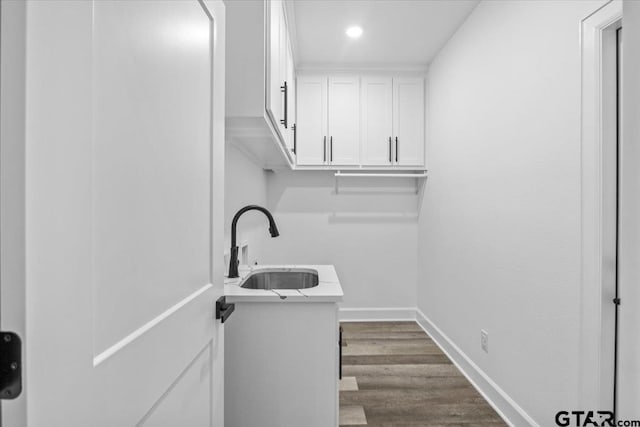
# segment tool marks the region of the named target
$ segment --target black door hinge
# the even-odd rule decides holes
[[[339,368],[338,373],[339,371],[339,377],[340,381],[343,377],[342,370],[343,364],[342,366],[343,348],[343,328],[341,325],[339,328],[339,343],[338,341],[339,349]]]
[[[223,296],[216,301],[216,319],[220,319],[223,324],[235,309],[235,304],[231,304],[226,302],[226,298]]]
[[[617,297],[612,300],[614,304],[619,306],[621,303],[621,302],[620,298]]]
[[[19,336],[12,332],[0,332],[0,399],[15,399],[21,394],[22,388],[22,374],[21,351],[21,340]]]

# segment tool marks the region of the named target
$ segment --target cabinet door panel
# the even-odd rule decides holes
[[[287,62],[286,67],[287,75],[286,79],[288,86],[287,101],[288,105],[287,112],[287,118],[288,128],[286,132],[286,143],[288,148],[293,152],[294,146],[294,138],[293,129],[296,122],[296,97],[295,92],[296,88],[295,77],[295,71],[291,46],[288,38],[287,48]]]
[[[269,48],[267,58],[268,83],[267,84],[267,108],[279,132],[281,128],[280,121],[283,117],[283,97],[281,93],[281,87],[283,84],[281,68],[282,68],[282,62],[281,57],[287,53],[282,49],[282,28],[285,24],[283,19],[282,8],[283,10],[282,0],[270,0],[269,7],[269,22],[270,26],[269,35]]]
[[[361,104],[362,158],[362,165],[392,165],[392,144],[389,139],[393,137],[392,132],[392,79],[383,77],[364,77],[361,83]]]
[[[281,86],[287,85],[287,93],[291,82],[288,81],[288,63],[290,55],[289,54],[289,44],[286,18],[284,12],[284,5],[281,0],[279,9],[280,19],[280,55],[279,78]],[[289,127],[288,118],[288,100],[285,93],[281,91],[280,98],[281,96],[282,107],[280,119],[281,119],[278,123],[280,131],[287,146],[288,146],[288,131]]]
[[[325,165],[327,159],[326,146],[324,142],[327,137],[327,79],[323,77],[299,77],[297,81],[297,102],[298,108],[297,121],[297,163],[300,165]]]
[[[329,159],[330,163],[334,165],[359,165],[360,131],[359,120],[360,114],[359,91],[359,77],[334,77],[329,79],[328,98]]]
[[[396,164],[404,166],[424,166],[424,123],[425,117],[424,94],[424,78],[401,78],[394,79],[393,92],[393,122],[394,144],[394,162],[397,158]]]

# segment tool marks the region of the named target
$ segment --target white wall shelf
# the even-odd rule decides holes
[[[352,173],[350,172],[346,173],[339,171],[334,174],[335,177],[342,177],[365,178],[369,177],[398,178],[427,178],[427,172],[419,173],[370,173],[366,172],[358,173]]]
[[[355,172],[362,171],[364,172],[368,171],[375,172],[407,172],[422,173],[426,170],[424,167],[406,166],[369,166],[365,165],[345,166],[328,165],[318,166],[294,165],[291,169],[299,171],[344,171]]]
[[[340,178],[351,178],[368,179],[372,178],[383,179],[399,178],[406,179],[415,179],[416,193],[417,195],[419,193],[420,181],[428,177],[427,170],[422,170],[412,173],[408,171],[399,172],[395,171],[391,172],[369,172],[365,171],[357,172],[343,172],[340,170],[334,173],[335,181],[335,193],[339,195],[339,182]]]

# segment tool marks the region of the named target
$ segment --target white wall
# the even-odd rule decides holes
[[[367,179],[341,180],[339,194],[335,194],[333,172],[292,171],[269,173],[269,206],[275,216],[281,235],[267,244],[270,249],[264,253],[265,263],[331,264],[335,266],[345,293],[343,308],[398,308],[415,307],[417,259],[417,201],[414,180]]]
[[[227,143],[225,154],[225,244],[224,242],[225,253],[228,257],[230,245],[231,224],[234,214],[241,208],[250,204],[256,204],[267,208],[267,173],[259,166],[254,163],[233,144]],[[264,265],[263,254],[266,240],[270,238],[268,230],[268,220],[263,214],[257,211],[250,211],[243,214],[237,225],[237,240],[238,246],[246,241],[249,245],[249,260],[252,265],[255,261]],[[229,268],[227,263],[225,271]]]
[[[638,403],[640,396],[640,339],[638,333],[640,322],[640,269],[638,262],[640,247],[640,204],[638,199],[640,178],[640,171],[637,166],[640,161],[640,110],[638,103],[640,96],[640,62],[638,55],[640,48],[640,3],[627,1],[623,5],[623,163],[621,191],[621,238],[620,265],[622,269],[620,280],[620,296],[622,302],[620,308],[620,361],[619,388],[620,398],[619,409],[621,419],[640,419],[640,407]]]
[[[445,335],[540,425],[554,425],[554,415],[559,409],[573,410],[578,404],[580,245],[580,68],[579,21],[604,3],[596,1],[483,1],[439,54],[430,68],[428,81],[429,123],[428,151],[430,175],[422,202],[419,221],[418,306]],[[480,346],[480,329],[489,331],[489,354],[483,353]]]

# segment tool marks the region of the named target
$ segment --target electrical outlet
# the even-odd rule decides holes
[[[228,274],[228,270],[230,259],[230,254],[229,252],[225,252],[224,255],[224,275],[227,276]]]
[[[481,346],[482,350],[488,353],[488,332],[485,330],[481,330]]]
[[[249,246],[247,242],[243,242],[240,248],[240,264],[245,265],[249,265]]]

